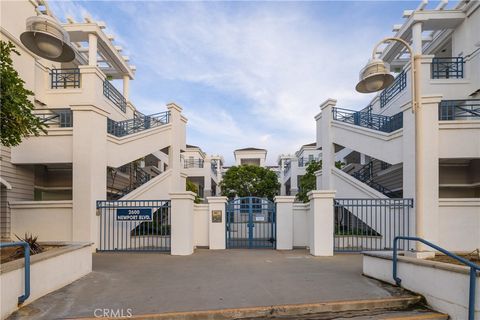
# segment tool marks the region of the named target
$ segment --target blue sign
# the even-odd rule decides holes
[[[153,221],[152,209],[150,208],[118,208],[117,211],[117,221]]]

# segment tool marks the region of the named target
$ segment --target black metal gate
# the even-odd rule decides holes
[[[335,223],[334,244],[334,250],[338,252],[349,252],[372,251],[393,250],[393,241],[396,236],[410,236],[411,225],[413,221],[409,218],[413,207],[413,199],[393,198],[380,199],[335,199],[334,204],[334,219]],[[403,240],[399,242],[399,248],[405,250],[410,248],[410,242]]]
[[[171,237],[170,233],[171,219],[171,204],[170,200],[118,200],[116,201],[97,201],[97,213],[100,217],[100,222],[99,245],[96,251],[160,251],[169,252],[171,245]]]
[[[227,248],[267,248],[276,249],[276,212],[275,203],[267,199],[255,197],[244,197],[229,201],[226,206],[226,244]]]

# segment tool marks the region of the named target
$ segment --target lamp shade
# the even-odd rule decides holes
[[[382,60],[376,59],[369,61],[369,63],[360,71],[360,81],[356,86],[356,90],[361,93],[369,93],[379,91],[389,86],[393,83],[394,79],[393,75],[390,74],[390,67]]]
[[[21,42],[33,53],[41,57],[52,61],[61,62],[71,62],[75,57],[75,53],[70,44],[69,35],[55,19],[46,15],[28,17],[26,24],[26,28],[27,30],[20,35]]]

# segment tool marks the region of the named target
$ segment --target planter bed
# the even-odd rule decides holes
[[[31,287],[30,296],[24,303],[24,305],[29,303],[51,292],[61,288],[70,283],[91,272],[92,268],[92,254],[91,243],[53,242],[41,243],[42,247],[48,247],[48,250],[39,254],[31,255],[30,272],[30,285]],[[1,299],[0,312],[1,319],[4,319],[18,308],[18,297],[24,294],[24,281],[25,277],[24,258],[0,264]]]

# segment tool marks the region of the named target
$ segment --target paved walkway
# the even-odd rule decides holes
[[[10,319],[58,319],[77,317],[93,317],[96,309],[122,310],[126,315],[129,308],[134,315],[164,312],[215,309],[317,302],[336,300],[344,300],[382,298],[400,294],[399,289],[383,285],[376,281],[362,276],[362,256],[345,254],[332,257],[313,257],[303,250],[284,252],[269,250],[224,250],[220,251],[198,250],[193,255],[184,257],[153,253],[143,254],[131,253],[93,254],[93,272],[79,280],[24,307],[14,314]]]

